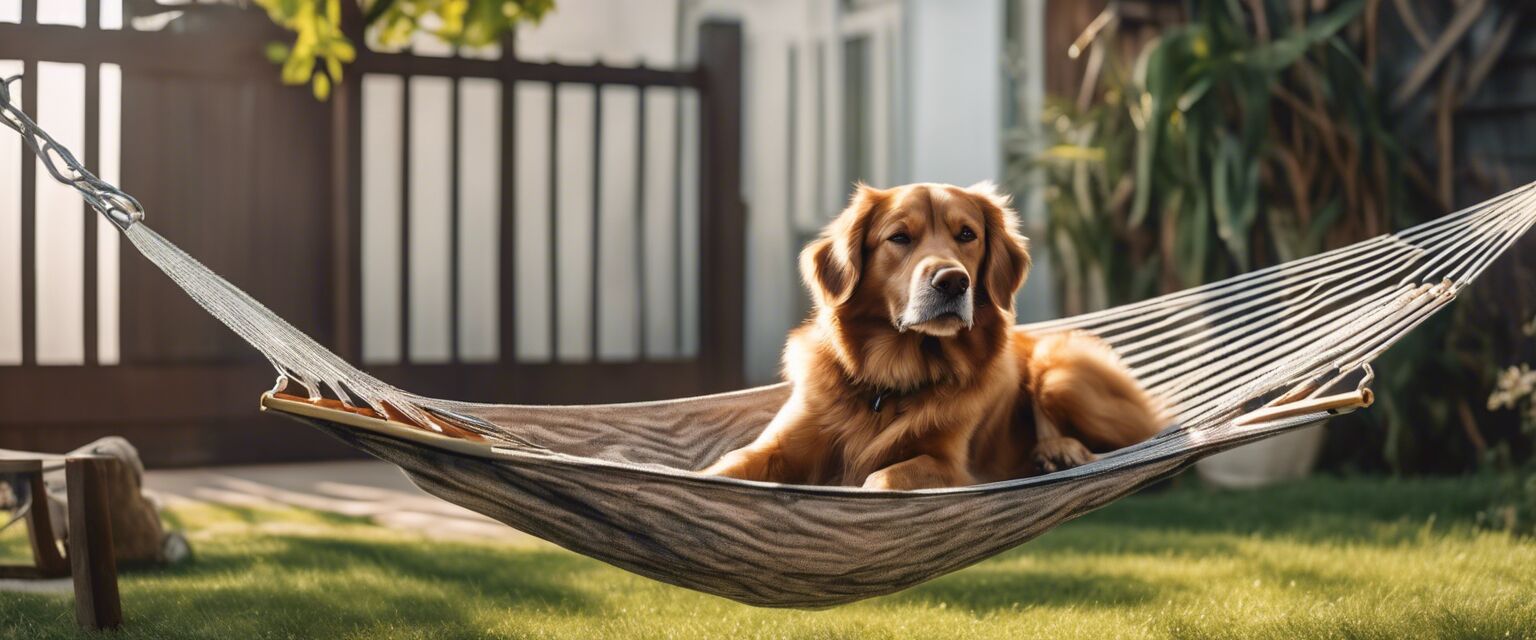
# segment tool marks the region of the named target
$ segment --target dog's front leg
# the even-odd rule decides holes
[[[708,475],[713,475],[747,480],[766,481],[785,481],[782,457],[778,448],[770,446],[765,447],[753,442],[753,444],[727,453],[716,462],[699,472]]]
[[[802,397],[797,393],[784,405],[765,429],[752,443],[723,455],[719,460],[704,469],[699,473],[749,480],[776,482],[803,482],[801,467],[805,465],[794,463],[784,450],[787,443],[815,427],[807,422]]]
[[[870,474],[863,483],[863,489],[909,490],[961,486],[973,483],[973,479],[963,465],[947,462],[931,455],[925,454],[889,466]]]

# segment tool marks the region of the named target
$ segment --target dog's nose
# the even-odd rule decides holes
[[[942,269],[933,275],[931,282],[931,286],[948,297],[956,297],[966,292],[970,283],[968,275],[964,269],[956,267]]]

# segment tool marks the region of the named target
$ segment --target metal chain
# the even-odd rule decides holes
[[[22,135],[23,139],[54,179],[78,191],[86,202],[121,229],[126,230],[134,224],[144,219],[144,209],[138,201],[115,186],[100,179],[84,168],[69,150],[58,143],[12,102],[9,84],[21,80],[21,74],[0,82],[0,122]]]

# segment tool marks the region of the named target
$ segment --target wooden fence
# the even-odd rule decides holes
[[[363,50],[327,103],[316,102],[304,88],[283,87],[261,53],[264,43],[285,38],[258,12],[219,7],[201,8],[159,32],[103,28],[93,1],[84,28],[36,23],[37,0],[23,0],[21,23],[0,24],[0,60],[20,60],[28,78],[37,78],[40,63],[85,67],[85,144],[76,151],[93,171],[100,164],[101,69],[121,69],[121,182],[147,206],[150,225],[319,340],[355,362],[366,362],[364,279],[383,278],[399,289],[398,359],[366,366],[385,380],[420,393],[471,400],[532,403],[608,402],[688,395],[742,385],[744,213],[740,198],[742,44],[739,26],[713,22],[700,28],[696,67],[682,69],[520,62],[507,45],[499,59],[440,57]],[[126,250],[120,264],[120,355],[105,359],[97,350],[97,237],[93,220],[83,234],[83,359],[65,364],[39,361],[37,257],[54,249],[37,243],[36,221],[44,216],[94,215],[87,211],[38,210],[38,172],[31,157],[21,162],[21,355],[19,363],[0,366],[0,447],[58,451],[109,433],[128,436],[151,464],[195,464],[310,459],[343,455],[344,449],[306,430],[257,413],[255,399],[275,375],[256,354],[205,314],[146,262]],[[499,174],[495,302],[500,331],[494,358],[460,358],[460,322],[448,321],[448,357],[425,362],[412,360],[411,299],[434,292],[411,286],[411,162],[400,161],[399,189],[398,276],[363,269],[364,243],[364,78],[402,78],[404,113],[411,113],[411,78],[439,78],[453,84],[449,176],[460,174],[460,82],[490,82],[500,87]],[[647,314],[638,315],[640,347],[632,357],[602,357],[598,318],[607,312],[597,262],[619,248],[605,243],[601,164],[604,136],[635,135],[633,170],[642,171],[652,145],[670,143],[646,137],[647,92],[694,94],[699,115],[687,139],[697,141],[697,174],[684,176],[680,161],[674,186],[698,204],[696,216],[671,215],[672,251],[693,256],[688,266],[677,257],[668,277],[676,280],[671,316],[697,329],[673,351],[658,354],[645,346]],[[547,285],[553,303],[562,275],[556,229],[578,217],[591,232],[583,284],[589,293],[586,356],[518,359],[519,312],[519,248],[518,162],[531,156],[518,138],[516,86],[548,86],[549,104],[548,160]],[[601,117],[592,118],[591,211],[558,210],[554,199],[564,178],[556,161],[563,86],[592,87],[590,109],[601,115],[606,87],[632,87],[639,95],[636,131],[603,131]],[[447,289],[451,314],[460,308],[459,190],[452,187],[447,214],[451,240]],[[642,309],[646,301],[647,234],[637,233],[631,248]],[[348,3],[344,26],[355,43],[364,41],[354,3]],[[402,156],[411,157],[410,117],[401,118]],[[565,319],[550,304],[547,326],[556,335]],[[23,90],[24,109],[36,113],[38,91]],[[631,225],[657,224],[655,216],[643,219],[638,198]],[[685,307],[683,289],[696,293]]]

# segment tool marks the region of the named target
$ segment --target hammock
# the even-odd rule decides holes
[[[1170,295],[1072,318],[1018,327],[1032,333],[1085,329],[1112,344],[1144,384],[1167,404],[1172,425],[1152,439],[1082,466],[1044,476],[966,487],[905,492],[772,484],[698,475],[691,471],[748,442],[766,425],[789,393],[784,384],[695,398],[597,406],[531,406],[475,404],[424,397],[390,386],[342,360],[148,228],[137,201],[87,172],[12,103],[0,83],[0,120],[21,133],[55,178],[73,187],[122,230],[135,247],[208,311],[266,356],[279,374],[277,387],[261,396],[262,409],[300,420],[403,469],[423,490],[561,546],[651,578],[758,606],[819,608],[891,593],[983,560],[1222,450],[1317,423],[1371,403],[1369,362],[1447,303],[1536,222],[1536,183],[1411,229]]]

